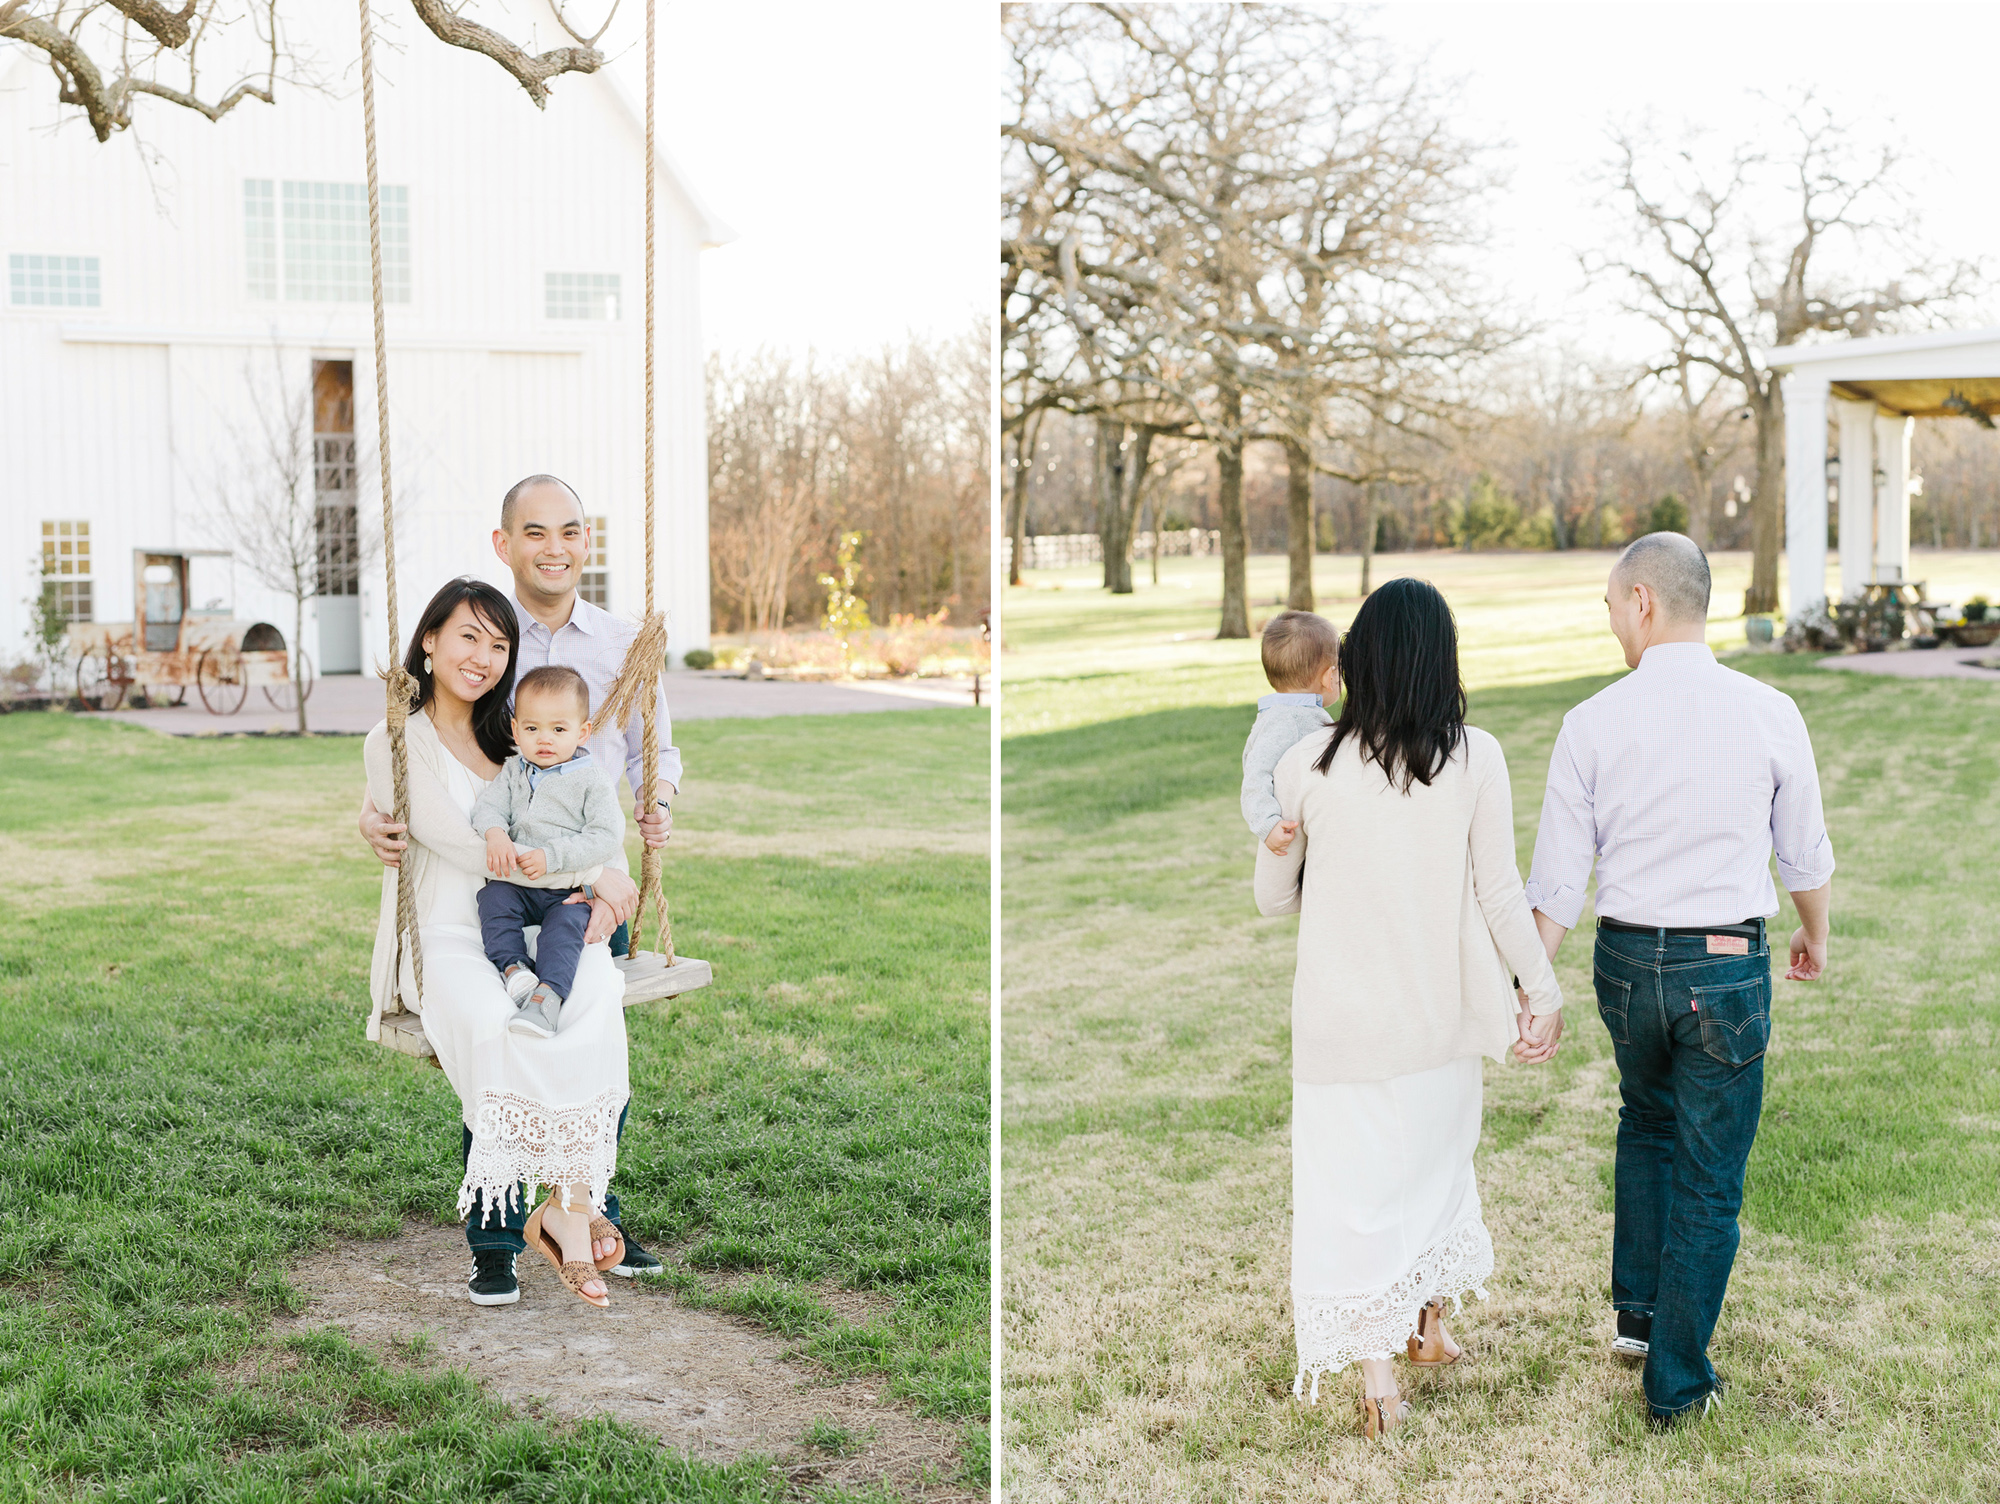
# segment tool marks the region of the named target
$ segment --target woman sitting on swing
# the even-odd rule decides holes
[[[601,1272],[617,1266],[624,1250],[617,1228],[603,1213],[616,1158],[618,1124],[630,1092],[622,982],[606,943],[617,922],[609,903],[576,895],[592,907],[583,950],[556,1032],[548,1038],[508,1030],[518,1007],[483,949],[477,896],[488,875],[487,843],[470,821],[474,803],[514,750],[509,707],[519,644],[518,618],[506,596],[486,582],[460,577],[434,595],[411,636],[404,665],[417,683],[405,734],[408,753],[408,849],[402,857],[413,890],[424,977],[420,994],[408,944],[397,967],[397,872],[386,871],[371,977],[371,1039],[396,996],[420,1016],[439,1063],[459,1096],[469,1143],[458,1205],[462,1217],[478,1206],[483,1223],[538,1186],[547,1197],[528,1217],[523,1236],[555,1265],[565,1285],[593,1306],[609,1306]],[[370,732],[364,750],[369,792],[377,809],[395,808],[387,721]],[[540,888],[582,888],[596,881],[599,868],[514,881]]]

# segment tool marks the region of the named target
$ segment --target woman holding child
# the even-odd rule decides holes
[[[1467,724],[1453,618],[1441,594],[1426,582],[1398,578],[1375,590],[1358,610],[1344,644],[1324,618],[1289,612],[1265,628],[1265,670],[1279,690],[1311,686],[1336,664],[1345,695],[1337,721],[1311,727],[1275,761],[1271,784],[1283,821],[1258,850],[1254,892],[1262,914],[1301,913],[1292,1011],[1294,1210],[1292,1278],[1299,1390],[1359,1359],[1363,1368],[1362,1425],[1371,1438],[1390,1431],[1409,1413],[1397,1390],[1391,1355],[1400,1346],[1415,1365],[1455,1363],[1463,1354],[1442,1325],[1444,1301],[1482,1290],[1494,1262],[1471,1165],[1481,1123],[1481,1055],[1500,1059],[1516,1037],[1512,970],[1534,1015],[1560,1010],[1563,999],[1529,911],[1515,860],[1511,791],[1504,757],[1494,737]]]
[[[575,744],[589,732],[587,696],[580,706],[565,681],[522,688],[517,719],[509,713],[520,627],[505,595],[481,581],[461,577],[436,593],[411,636],[405,665],[418,685],[407,727],[409,848],[403,857],[415,894],[425,987],[419,995],[407,946],[396,974],[396,871],[386,871],[371,981],[370,1039],[395,996],[420,1015],[436,1056],[459,1096],[471,1144],[459,1196],[461,1217],[477,1205],[490,1216],[526,1187],[545,1187],[548,1198],[529,1216],[525,1239],[551,1259],[567,1287],[592,1305],[609,1305],[601,1273],[617,1264],[623,1247],[616,1228],[601,1214],[616,1158],[617,1126],[629,1092],[622,981],[605,944],[616,922],[609,906],[585,893],[606,858],[583,825],[600,801],[587,760]],[[386,722],[371,731],[364,750],[370,796],[380,810],[394,807]],[[523,925],[543,926],[534,958],[520,945]],[[491,876],[500,892],[482,901],[482,886]]]

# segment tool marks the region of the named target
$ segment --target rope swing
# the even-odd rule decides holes
[[[595,713],[598,724],[624,725],[636,707],[643,721],[643,800],[652,800],[658,779],[658,697],[668,644],[667,620],[655,602],[655,331],[656,327],[655,206],[656,146],[655,87],[656,0],[648,0],[646,21],[644,417],[643,474],[645,560],[644,615],[616,680]],[[377,420],[383,512],[383,545],[392,665],[386,675],[386,722],[392,759],[394,820],[407,824],[409,807],[406,724],[417,685],[396,654],[400,641],[390,443],[388,367],[369,0],[358,0],[370,247]],[[630,924],[630,954],[640,955],[640,934],[649,914],[658,929],[660,951],[669,969],[678,963],[662,884],[660,850],[648,845],[642,854],[639,902]],[[409,864],[403,863],[397,877],[395,978],[400,986],[402,956],[407,946],[417,993],[423,990],[422,957]],[[644,989],[647,996],[667,997],[709,981],[707,963],[689,960],[672,981]],[[628,986],[627,1002],[637,1000]]]
[[[367,193],[369,218],[378,441],[383,511],[383,539],[391,665],[386,677],[386,717],[392,760],[393,820],[408,824],[408,760],[404,729],[417,685],[397,654],[400,638],[391,475],[387,356],[372,62],[372,32],[368,0],[359,0]],[[407,940],[416,991],[421,997],[423,982],[421,945],[415,914],[409,862],[398,866],[395,968],[392,972],[392,988],[400,985],[403,948]]]

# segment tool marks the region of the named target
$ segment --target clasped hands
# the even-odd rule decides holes
[[[1563,1029],[1562,1009],[1558,1009],[1548,1014],[1537,1016],[1530,1012],[1528,998],[1524,989],[1517,988],[1517,1029],[1519,1037],[1513,1047],[1516,1058],[1525,1063],[1542,1063],[1552,1058],[1558,1049]]]

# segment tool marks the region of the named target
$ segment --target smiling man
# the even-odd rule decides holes
[[[588,684],[592,707],[603,702],[639,629],[578,596],[577,589],[590,549],[591,533],[580,499],[565,481],[540,473],[519,481],[505,495],[491,545],[514,576],[513,602],[521,629],[516,678],[550,663],[575,669]],[[663,847],[671,834],[671,806],[683,769],[662,687],[657,704],[656,721],[660,742],[657,784],[643,790],[643,719],[636,709],[626,726],[598,725],[588,743],[593,761],[609,771],[624,767],[634,794],[634,816],[647,847]],[[522,1235],[526,1202],[523,1198],[505,1217],[483,1227],[468,1219],[466,1230],[475,1261],[468,1287],[475,1304],[504,1304],[519,1299],[514,1260],[526,1246]],[[623,970],[638,964],[627,957],[628,922],[639,899],[622,847],[595,887],[621,920],[610,945]],[[359,826],[385,865],[399,865],[406,827],[383,816],[365,801]],[[610,1272],[627,1277],[663,1273],[663,1265],[624,1233],[625,1260]],[[606,1214],[623,1228],[616,1193],[609,1195]],[[463,1138],[467,1153],[472,1143],[469,1129]]]

